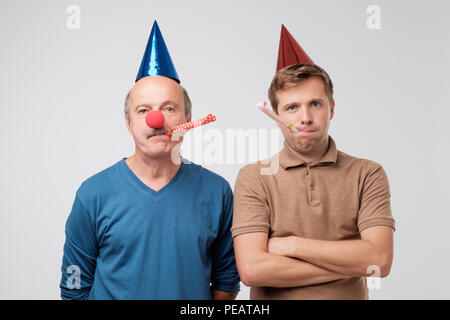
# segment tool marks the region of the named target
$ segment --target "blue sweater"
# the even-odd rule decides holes
[[[159,191],[154,191],[138,179],[123,160],[86,180],[77,191],[73,206],[66,224],[66,234],[60,286],[62,299],[212,299],[211,289],[233,292],[239,291],[239,278],[235,262],[230,228],[233,208],[233,194],[227,181],[218,175],[198,165],[183,160],[181,167],[169,183]]]

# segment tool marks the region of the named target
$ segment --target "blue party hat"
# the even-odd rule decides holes
[[[143,58],[136,79],[136,81],[144,77],[151,76],[163,76],[171,78],[180,83],[180,81],[165,43],[156,20],[155,20],[150,34]]]

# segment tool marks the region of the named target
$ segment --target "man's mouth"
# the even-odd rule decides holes
[[[311,134],[315,132],[315,130],[309,129],[299,129],[299,132],[295,133],[296,135],[300,135]]]
[[[148,132],[147,135],[147,139],[149,139],[154,136],[161,135],[167,135],[165,134],[169,131],[164,128],[157,128],[159,129],[154,129]]]

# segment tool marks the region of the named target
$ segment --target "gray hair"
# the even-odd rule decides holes
[[[184,98],[185,114],[186,118],[188,118],[191,116],[191,112],[192,106],[190,98],[186,90],[183,86],[179,85],[182,89]],[[130,116],[130,111],[129,100],[132,89],[130,89],[127,94],[125,99],[124,110],[125,116],[128,121]]]

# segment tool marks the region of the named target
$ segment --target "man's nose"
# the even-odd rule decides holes
[[[300,123],[303,125],[308,125],[312,124],[313,120],[310,110],[308,107],[302,107],[300,111]]]
[[[163,115],[160,111],[156,110],[152,111],[149,111],[146,116],[145,121],[148,127],[155,129],[163,127],[165,120]]]

